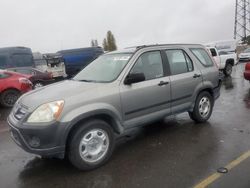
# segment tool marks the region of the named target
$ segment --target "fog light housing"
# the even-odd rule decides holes
[[[29,141],[29,145],[34,148],[36,148],[40,146],[40,139],[37,137],[33,136]]]

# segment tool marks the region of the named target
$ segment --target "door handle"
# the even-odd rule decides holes
[[[163,82],[165,81],[159,81],[161,82],[157,85],[160,86],[161,86],[169,84],[169,82],[167,81]]]
[[[194,73],[193,78],[196,78],[201,77],[201,74],[195,74]]]

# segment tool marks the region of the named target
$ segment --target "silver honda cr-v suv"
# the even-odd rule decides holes
[[[184,112],[188,112],[191,118],[197,122],[206,122],[211,115],[215,99],[219,98],[220,90],[219,71],[205,48],[200,45],[178,44],[172,45],[161,45],[141,46],[113,52],[102,55],[91,63],[72,79],[53,84],[30,92],[22,96],[17,102],[8,118],[11,134],[14,141],[26,151],[46,157],[52,156],[61,157],[67,156],[73,165],[82,170],[88,170],[98,167],[103,164],[110,158],[117,138],[136,127],[145,125],[162,119],[167,116]]]

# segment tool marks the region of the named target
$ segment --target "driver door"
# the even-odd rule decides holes
[[[165,76],[162,59],[160,51],[152,51],[144,53],[138,58],[130,72],[131,73],[143,73],[145,76],[145,81],[140,82],[126,85],[122,82],[120,89],[121,97],[123,112],[123,117],[125,121],[125,127],[135,126],[136,123],[146,123],[147,119],[154,120],[155,118],[159,118],[159,116],[163,116],[167,115],[171,113],[170,106],[170,80],[169,76]]]

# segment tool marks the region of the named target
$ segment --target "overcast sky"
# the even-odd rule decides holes
[[[0,47],[13,46],[26,46],[32,48],[33,51],[48,52],[55,52],[62,49],[66,49],[84,47],[90,46],[91,39],[97,39],[100,46],[107,31],[111,30],[115,37],[117,42],[118,48],[144,44],[167,43],[204,43],[212,41],[233,39],[234,13],[235,0],[122,0],[23,0],[0,0]]]

